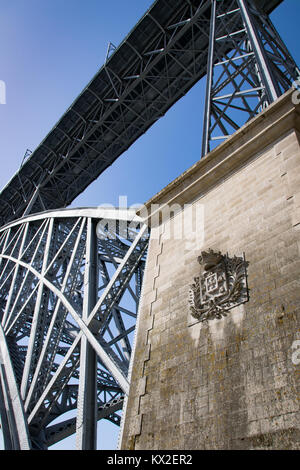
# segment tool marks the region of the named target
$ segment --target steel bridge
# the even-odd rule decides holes
[[[71,202],[197,82],[206,75],[207,84],[203,113],[202,158],[218,143],[224,140],[290,88],[299,75],[299,70],[268,16],[283,0],[156,0],[151,7],[106,62],[41,143],[22,165],[0,194],[0,319],[0,414],[6,449],[45,449],[76,431],[77,449],[96,449],[97,420],[107,419],[118,425],[124,397],[128,394],[130,361],[149,236],[149,229],[132,210],[67,209]],[[77,416],[64,419],[63,414],[77,409]]]

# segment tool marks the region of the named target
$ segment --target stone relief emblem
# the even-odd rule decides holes
[[[200,321],[204,321],[216,319],[220,319],[224,316],[227,316],[227,312],[231,309],[249,300],[246,269],[248,264],[243,257],[235,257],[231,258],[227,255],[223,255],[210,249],[208,252],[202,252],[200,257],[198,257],[198,261],[202,269],[199,277],[194,278],[194,284],[190,285],[189,298],[190,310],[193,317]]]

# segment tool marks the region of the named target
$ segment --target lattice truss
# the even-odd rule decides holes
[[[116,424],[121,421],[118,412],[122,407],[123,399],[129,388],[127,377],[148,240],[148,230],[131,211],[116,211],[109,215],[107,210],[67,210],[28,217],[5,227],[0,231],[0,312],[1,316],[0,337],[0,409],[6,449],[46,448],[76,431],[78,448],[95,448],[97,420],[105,418]],[[77,416],[65,419],[61,415],[76,408]],[[52,421],[61,416],[59,424]]]
[[[209,13],[210,1],[198,0],[187,2],[180,0],[173,0],[172,4],[161,0],[156,2],[130,34],[114,52],[93,79],[44,140],[25,162],[8,186],[0,194],[0,220],[4,223],[27,214],[66,206],[158,119],[206,73],[206,64],[209,26]]]
[[[41,143],[23,163],[21,168],[0,194],[0,224],[5,223],[28,214],[67,206],[142,134],[168,111],[170,107],[207,73],[208,54],[210,38],[212,0],[156,0],[143,17],[124,40],[118,48],[109,48],[107,61]],[[236,4],[231,0],[217,1],[218,11],[216,21],[217,39],[215,43],[215,52],[220,61],[231,59],[231,65],[236,71],[238,55],[244,55],[244,48],[249,53],[248,46],[242,46],[245,34],[238,31],[244,28],[238,14],[227,15],[221,19],[219,15],[236,9]],[[259,20],[266,36],[264,40],[276,58],[288,56],[283,45],[273,38],[273,31],[267,20]],[[259,87],[249,64],[251,71],[249,75],[250,89]],[[236,108],[227,108],[215,102],[228,118],[234,121],[229,111]],[[215,88],[216,93],[223,90],[220,83]],[[246,68],[240,68],[240,72],[245,78]],[[227,66],[225,77],[231,68]],[[199,110],[199,121],[203,115]],[[263,4],[274,2],[264,0]],[[229,76],[235,80],[234,73]],[[198,103],[199,109],[204,103]]]
[[[210,36],[208,54],[207,86],[203,136],[202,157],[211,150],[215,143],[225,139],[235,132],[246,122],[269,105],[290,88],[299,75],[299,70],[294,61],[267,14],[257,7],[256,3],[245,0],[211,0]]]

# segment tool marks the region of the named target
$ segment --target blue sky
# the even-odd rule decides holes
[[[0,79],[6,82],[6,105],[0,104],[0,191],[19,168],[26,149],[34,150],[102,65],[105,58],[107,47],[110,41],[117,46],[151,5],[153,0],[116,0],[109,2],[102,0],[0,0]],[[104,203],[117,205],[119,196],[127,195],[128,204],[143,203],[198,160],[201,153],[202,119],[204,92],[204,83],[200,82],[122,156],[94,183],[74,201],[73,206],[97,206]],[[300,0],[286,0],[271,16],[274,23],[297,63],[300,64],[299,36]],[[100,428],[99,446],[103,448],[115,448],[118,429],[108,423]],[[64,443],[61,447],[66,448],[72,445]]]

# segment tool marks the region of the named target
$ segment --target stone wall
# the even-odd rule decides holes
[[[157,204],[178,204],[182,207],[170,221],[162,222],[152,230],[133,364],[130,392],[126,406],[121,445],[123,449],[300,449],[300,366],[292,362],[293,344],[300,336],[300,184],[299,107],[293,106],[290,91],[233,136],[169,185],[146,204],[149,211]],[[189,288],[200,269],[197,259],[201,252],[210,248],[230,256],[245,254],[248,265],[249,301],[232,309],[225,318],[198,323],[191,317],[188,300]],[[189,238],[173,236],[188,210],[183,204],[190,204],[201,216],[196,230],[189,212],[185,220],[190,222]]]

